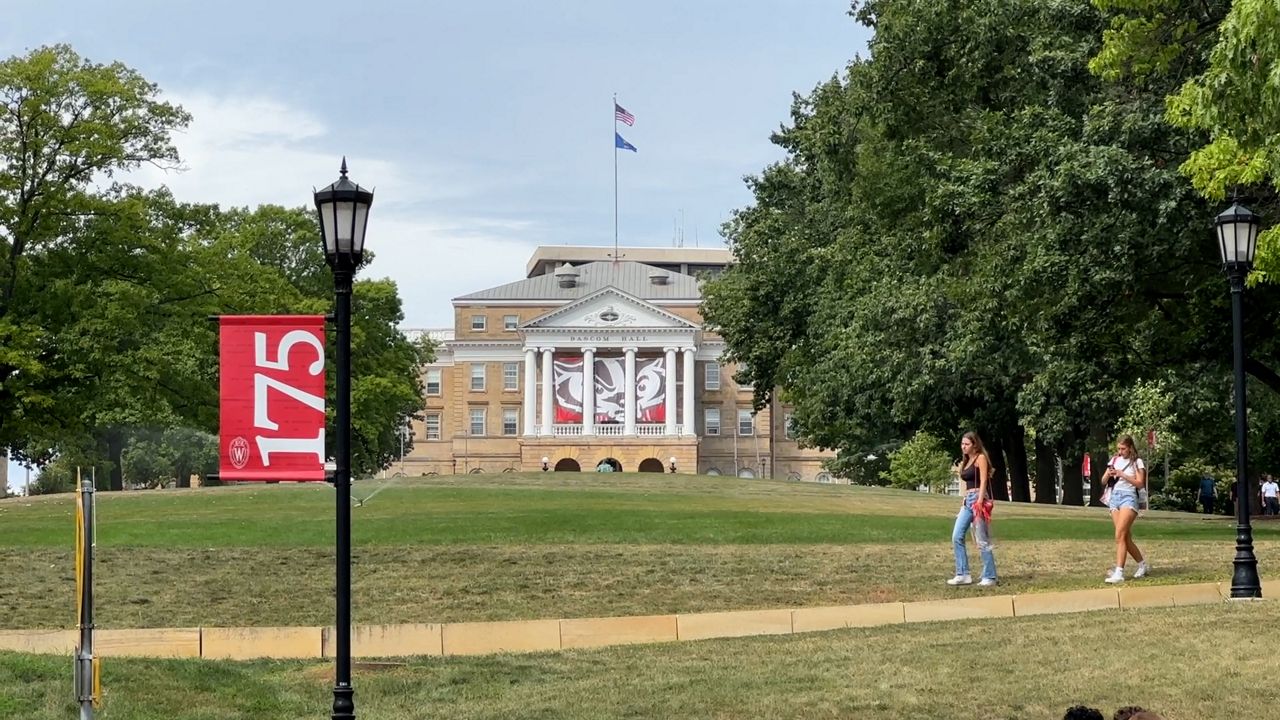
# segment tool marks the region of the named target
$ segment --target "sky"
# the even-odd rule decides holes
[[[870,32],[848,16],[849,0],[659,0],[625,3],[610,0],[333,2],[140,0],[1,0],[0,57],[17,55],[44,44],[66,43],[93,63],[122,62],[159,86],[163,98],[191,111],[194,122],[174,138],[185,167],[180,173],[141,169],[127,179],[145,186],[167,185],[179,200],[237,206],[312,204],[312,189],[332,183],[344,154],[353,180],[376,191],[365,243],[376,259],[362,276],[395,279],[404,304],[405,328],[447,328],[452,322],[451,298],[520,279],[531,254],[538,245],[612,245],[614,241],[614,96],[637,120],[618,131],[638,152],[617,151],[618,240],[621,245],[670,246],[681,235],[685,246],[720,247],[719,224],[752,199],[742,179],[783,158],[768,136],[787,121],[794,91],[805,94],[865,53]]]

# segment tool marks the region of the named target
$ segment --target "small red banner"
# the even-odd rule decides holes
[[[323,481],[325,477],[325,393],[324,316],[221,316],[220,321],[220,477],[224,480],[251,481]]]

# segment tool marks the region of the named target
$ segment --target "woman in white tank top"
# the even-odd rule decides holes
[[[1113,585],[1124,581],[1124,568],[1127,556],[1131,556],[1139,563],[1133,578],[1142,578],[1148,574],[1149,568],[1142,553],[1132,539],[1132,526],[1138,515],[1138,492],[1146,486],[1147,471],[1141,458],[1137,457],[1133,437],[1126,435],[1121,438],[1117,446],[1117,454],[1109,463],[1102,479],[1115,484],[1111,487],[1108,503],[1115,531],[1115,565],[1104,581]]]

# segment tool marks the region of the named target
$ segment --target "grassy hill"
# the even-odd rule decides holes
[[[634,614],[831,604],[942,597],[979,590],[948,588],[941,582],[952,574],[949,534],[959,499],[894,490],[679,475],[533,473],[358,482],[353,494],[367,500],[353,509],[356,622],[418,622]],[[99,494],[98,616],[102,627],[327,624],[332,618],[334,492],[328,485],[308,484]],[[73,504],[71,495],[0,500],[0,627],[62,627],[73,623]],[[1111,557],[1111,525],[1105,509],[999,504],[995,530],[1003,593],[1099,586]],[[1229,580],[1235,532],[1229,519],[1154,512],[1140,519],[1135,535],[1157,569],[1148,583]],[[1256,536],[1264,577],[1280,543],[1280,525],[1258,523]]]

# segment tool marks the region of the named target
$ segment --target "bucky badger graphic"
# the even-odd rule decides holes
[[[599,424],[625,423],[625,357],[597,357],[594,362],[595,388],[595,422]],[[562,356],[553,362],[553,382],[556,401],[555,422],[560,423],[580,423],[582,419],[584,396],[583,391],[584,379],[582,356]],[[637,421],[643,423],[665,422],[666,377],[663,358],[643,358],[636,361]]]

